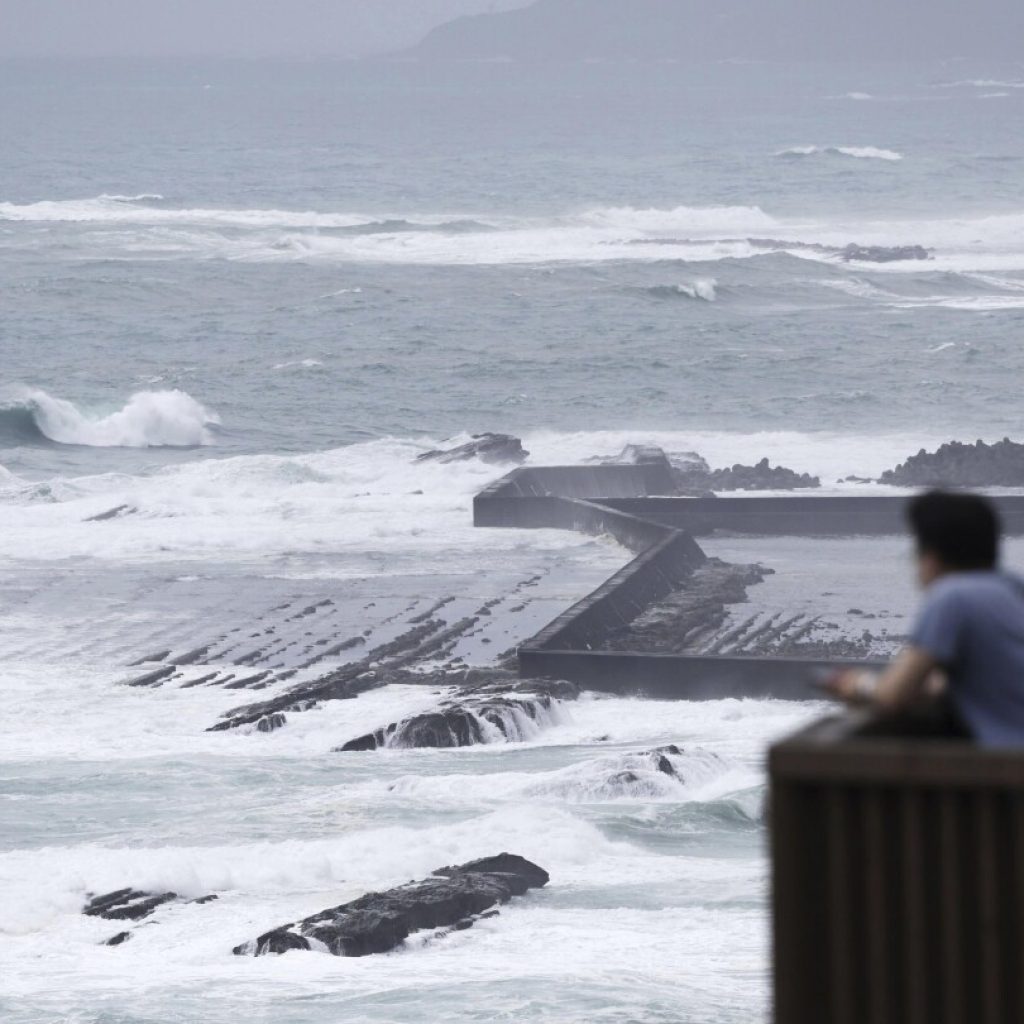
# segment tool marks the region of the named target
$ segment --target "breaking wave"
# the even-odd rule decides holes
[[[876,147],[826,146],[808,145],[792,147],[780,151],[775,155],[791,158],[807,157],[817,155],[825,155],[842,156],[860,159],[870,159],[891,162],[898,162],[904,159],[903,155],[895,151]]]
[[[647,289],[648,293],[658,298],[674,298],[681,297],[708,302],[714,302],[717,297],[717,281],[713,278],[698,278],[694,280],[674,285],[657,285]]]
[[[0,221],[54,223],[134,224],[151,226],[186,225],[258,229],[319,229],[346,234],[362,235],[431,232],[456,234],[490,231],[492,226],[470,219],[443,217],[412,221],[398,218],[381,220],[354,213],[282,210],[278,209],[174,208],[163,205],[163,197],[152,192],[133,196],[105,194],[94,198],[75,200],[45,200],[29,204],[0,203]]]
[[[194,447],[213,444],[211,429],[220,419],[183,391],[143,391],[132,395],[121,409],[107,414],[83,411],[72,402],[55,397],[40,389],[20,389],[5,399],[0,399],[0,443],[21,445],[53,443],[97,447]]]

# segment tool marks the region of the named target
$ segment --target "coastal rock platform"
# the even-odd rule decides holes
[[[234,948],[235,955],[261,956],[299,950],[317,950],[338,956],[355,957],[388,952],[400,946],[414,932],[439,929],[464,930],[499,906],[533,888],[544,887],[550,879],[546,871],[522,857],[506,853],[454,867],[439,868],[430,878],[380,893],[372,893],[291,924],[285,925]]]

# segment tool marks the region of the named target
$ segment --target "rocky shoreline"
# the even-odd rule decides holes
[[[512,674],[500,671],[475,670],[480,674],[492,676],[489,681],[462,688],[457,694],[442,701],[437,709],[391,723],[368,734],[349,741],[338,749],[342,752],[365,751],[387,748],[442,748],[463,747],[495,742],[517,742],[530,738],[546,726],[557,720],[559,707],[564,703],[578,699],[579,691],[574,684],[564,681],[540,680],[522,680]]]

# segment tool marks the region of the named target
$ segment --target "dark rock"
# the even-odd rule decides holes
[[[101,522],[119,518],[136,513],[139,510],[135,507],[123,504],[93,516],[86,518],[84,522]]]
[[[88,916],[95,916],[110,920],[140,920],[150,915],[160,906],[178,899],[177,894],[172,892],[157,894],[127,888],[90,899],[81,912]]]
[[[773,467],[765,457],[754,466],[738,464],[726,469],[713,470],[709,472],[693,471],[678,471],[680,486],[687,488],[704,488],[715,491],[758,490],[789,490],[815,488],[820,487],[820,478],[799,473],[784,467]]]
[[[451,449],[428,451],[417,456],[417,461],[436,461],[442,463],[465,461],[477,458],[486,463],[524,463],[530,454],[523,447],[519,439],[506,434],[486,433],[472,436],[471,441]]]
[[[381,893],[370,893],[353,901],[274,930],[234,948],[235,955],[255,955],[277,954],[296,949],[321,949],[338,956],[362,956],[390,951],[401,945],[410,934],[419,930],[443,928],[460,930],[469,927],[485,913],[517,896],[547,884],[550,876],[535,864],[515,855],[503,854],[459,866],[442,868],[429,878]]]
[[[177,665],[168,665],[152,671],[136,678],[127,681],[127,685],[135,687],[155,687],[161,685],[163,681],[174,674],[177,670]]]
[[[748,588],[761,582],[772,571],[758,565],[737,565],[711,558],[688,574],[668,596],[646,608],[634,620],[607,634],[601,648],[606,650],[637,651],[666,654],[692,653],[697,650],[723,626],[728,616],[728,606],[746,602]]]
[[[1024,486],[1024,445],[1005,438],[999,442],[991,445],[979,440],[973,445],[953,442],[943,445],[934,454],[922,450],[902,464],[882,475],[881,482],[886,484],[911,487],[949,486],[966,487],[1007,486]]]
[[[256,729],[260,732],[269,733],[284,726],[287,721],[285,714],[278,712],[274,712],[259,719],[256,724]]]
[[[683,496],[713,496],[713,491],[799,489],[820,487],[820,480],[807,474],[801,474],[783,467],[772,467],[766,457],[754,466],[735,465],[731,468],[712,470],[705,459],[695,452],[667,453],[657,446],[629,444],[618,456],[597,458],[589,461],[599,464],[624,464],[660,466],[674,483],[673,493]]]
[[[841,258],[845,261],[884,263],[913,260],[928,260],[930,256],[929,250],[917,245],[891,247],[881,246],[862,246],[855,244],[850,244],[840,251]]]
[[[339,749],[343,752],[365,751],[383,748],[442,748],[463,747],[486,743],[496,729],[505,740],[512,742],[524,739],[531,730],[527,723],[540,724],[557,703],[578,698],[578,690],[571,682],[546,680],[515,682],[501,680],[465,689],[455,697],[442,703],[437,710],[413,716],[347,742]]]
[[[110,946],[116,946],[122,944],[131,938],[132,933],[129,931],[123,931],[118,933],[103,943],[103,945]]]

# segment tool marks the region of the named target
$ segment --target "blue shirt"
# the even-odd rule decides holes
[[[948,673],[952,703],[979,744],[990,747],[1024,747],[1024,579],[1000,571],[955,572],[936,581],[928,591],[910,642],[932,656]]]

